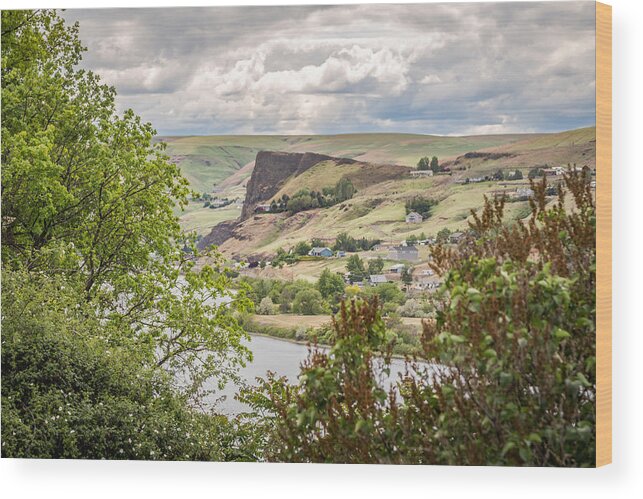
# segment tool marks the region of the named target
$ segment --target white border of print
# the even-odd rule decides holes
[[[0,487],[5,497],[91,498],[141,497],[256,497],[261,499],[292,497],[310,499],[321,497],[468,497],[478,499],[584,497],[639,497],[643,487],[643,459],[640,418],[643,413],[643,403],[636,369],[643,351],[643,339],[637,307],[640,296],[642,239],[640,228],[640,204],[636,205],[643,182],[640,147],[643,79],[639,57],[643,39],[640,21],[643,16],[643,3],[638,0],[610,0],[613,6],[614,62],[614,185],[613,206],[614,252],[613,311],[614,391],[613,464],[596,470],[437,467],[427,466],[308,465],[222,463],[178,463],[19,460],[3,459],[0,463]],[[88,2],[79,0],[3,0],[2,8],[89,7]],[[189,0],[186,5],[259,5],[364,3],[339,1],[240,1]],[[91,7],[144,7],[181,5],[177,0],[100,0],[91,3]]]

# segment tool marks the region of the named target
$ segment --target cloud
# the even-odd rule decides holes
[[[130,106],[164,134],[267,133],[337,133],[367,131],[390,131],[443,134],[551,131],[590,125],[595,122],[594,11],[592,2],[536,3],[374,5],[144,9],[68,10],[64,14],[69,21],[80,20],[80,37],[89,48],[82,65],[95,71],[118,90],[117,104],[120,111]]]

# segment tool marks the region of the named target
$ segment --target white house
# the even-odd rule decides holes
[[[376,286],[380,284],[386,283],[389,281],[388,280],[385,275],[372,275],[369,277],[369,281],[372,286]]]
[[[534,195],[534,191],[532,189],[528,188],[518,188],[516,191],[516,197],[521,198],[525,197],[528,198],[532,197]]]
[[[412,170],[410,173],[411,177],[418,178],[427,177],[431,177],[435,173],[431,170]]]
[[[406,215],[406,223],[421,223],[423,220],[423,216],[416,212],[410,212],[410,213]]]

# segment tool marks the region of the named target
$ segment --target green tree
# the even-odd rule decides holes
[[[357,241],[353,237],[348,235],[345,231],[337,235],[333,249],[337,251],[338,250],[350,252],[354,252],[358,250]]]
[[[194,395],[208,378],[216,375],[222,383],[250,356],[242,341],[246,335],[236,317],[251,305],[242,292],[234,294],[220,256],[212,252],[212,263],[199,269],[195,268],[195,237],[182,233],[175,211],[185,206],[191,193],[177,166],[169,162],[162,143],[153,141],[155,130],[129,110],[118,116],[114,106],[115,89],[101,84],[98,75],[78,68],[83,48],[78,38],[78,25],[68,26],[54,11],[2,11],[2,261],[3,269],[23,269],[48,275],[61,274],[69,278],[106,330],[115,333],[110,342],[145,353],[146,363],[173,373],[191,371],[190,382],[184,389]]]
[[[363,295],[368,298],[377,297],[379,303],[385,306],[388,304],[399,305],[403,304],[406,298],[405,293],[400,288],[398,284],[393,282],[389,282],[383,283],[375,287],[368,287],[363,290]]]
[[[94,314],[93,305],[84,301],[80,282],[72,282],[64,276],[5,270],[2,274],[3,319],[2,328],[2,457],[19,458],[187,460],[256,460],[258,439],[250,425],[203,413],[190,407],[186,398],[177,394],[172,378],[166,373],[147,363],[146,354],[137,348],[126,348],[115,343],[118,333],[110,323],[104,323]]]
[[[430,169],[430,159],[427,157],[423,157],[418,161],[417,166],[417,170],[422,171],[426,171]]]
[[[326,309],[324,305],[322,296],[318,290],[314,289],[303,289],[297,293],[292,304],[293,312],[296,313],[306,315],[319,315],[324,313]]]
[[[413,246],[417,244],[418,242],[418,237],[415,235],[411,235],[406,238],[406,244],[410,246]]]
[[[447,228],[442,228],[437,234],[436,238],[436,242],[441,243],[443,243],[447,241],[452,232],[451,230]]]
[[[436,200],[431,198],[425,198],[421,196],[416,196],[405,202],[406,215],[412,212],[416,212],[423,216],[424,219],[428,218],[431,214],[431,209],[439,203]]]
[[[401,279],[404,284],[409,285],[411,284],[413,279],[412,276],[413,271],[412,267],[406,266],[402,269],[401,275]]]
[[[431,157],[430,168],[434,173],[441,171],[441,169],[439,165],[438,158],[435,156]]]
[[[351,278],[359,280],[367,276],[367,273],[364,264],[359,255],[355,254],[350,256],[347,261],[346,267],[347,271],[351,274]]]
[[[317,283],[317,288],[324,299],[335,302],[344,294],[345,284],[343,278],[339,275],[330,271],[327,267],[322,272]]]
[[[338,203],[351,199],[354,195],[356,191],[354,186],[350,180],[344,177],[339,180],[335,187],[335,201]]]
[[[380,257],[375,258],[377,259],[372,259],[368,261],[368,273],[371,275],[376,274],[380,274],[382,271],[384,267],[384,260]]]
[[[302,256],[308,255],[312,248],[310,244],[305,241],[301,241],[296,244],[296,245],[294,249],[294,253],[297,255]]]

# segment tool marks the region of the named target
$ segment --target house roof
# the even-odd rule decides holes
[[[332,250],[330,248],[326,247],[313,247],[311,251],[311,252],[315,252],[318,253],[323,251],[326,250],[330,252],[332,252]]]
[[[392,248],[392,249],[398,252],[413,252],[417,253],[418,249],[414,246],[396,246]]]
[[[388,281],[385,275],[371,275],[370,278],[370,282],[373,283],[384,283],[388,282]]]

